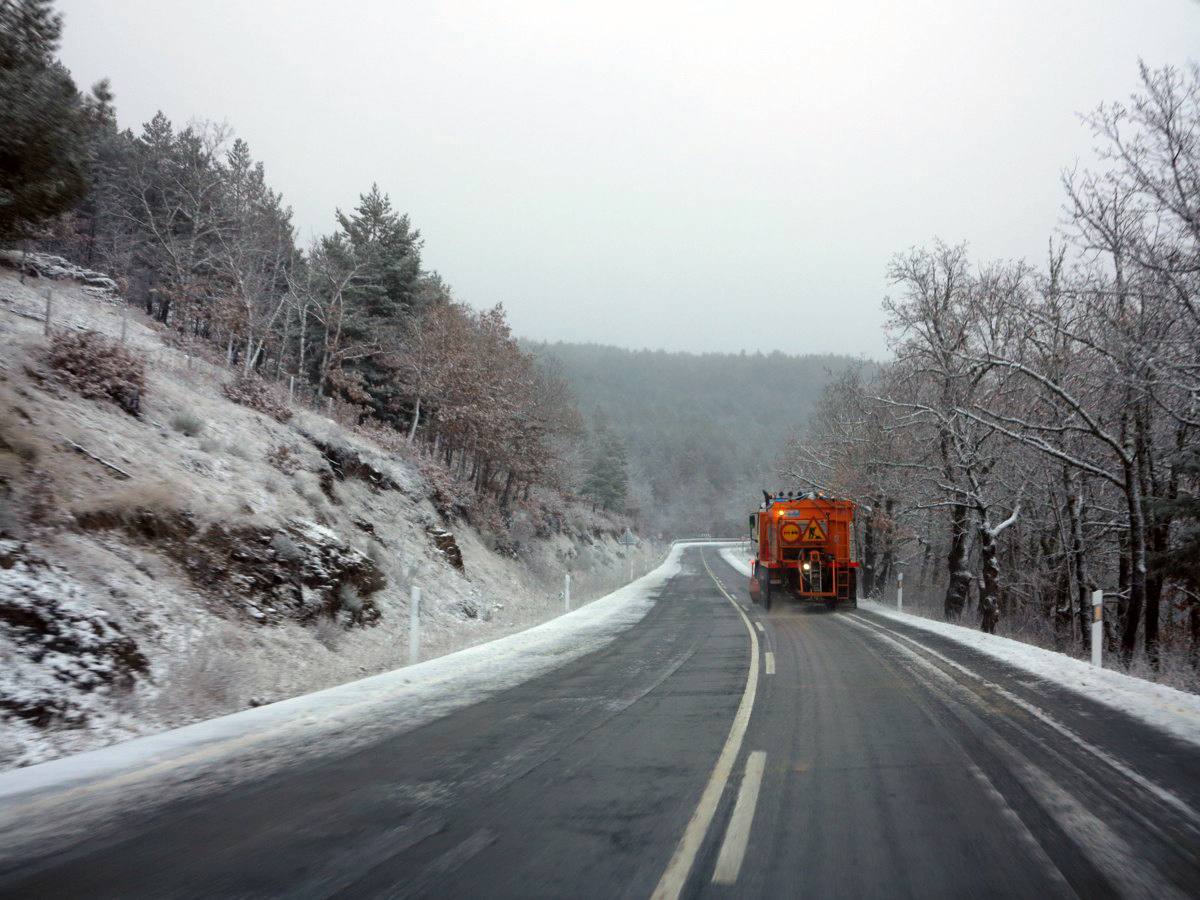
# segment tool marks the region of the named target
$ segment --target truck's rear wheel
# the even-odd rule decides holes
[[[770,612],[772,600],[772,588],[769,570],[765,569],[763,571],[764,575],[761,587],[761,604],[765,612]]]
[[[858,607],[856,570],[852,569],[849,571],[848,598],[847,606],[853,609],[857,609]]]

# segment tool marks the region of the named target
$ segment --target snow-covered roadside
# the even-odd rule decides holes
[[[1090,664],[1078,659],[1008,638],[969,628],[901,612],[872,600],[860,600],[860,607],[875,614],[942,636],[1055,684],[1084,695],[1095,701],[1125,713],[1191,743],[1200,745],[1200,696],[1107,669],[1095,669]]]
[[[953,624],[937,621],[898,611],[875,601],[859,600],[860,609],[942,636],[1062,687],[1075,691],[1111,708],[1119,710],[1191,743],[1200,744],[1200,696],[1181,691],[1111,670],[1095,669],[1081,660],[1008,638]],[[749,577],[750,567],[740,548],[729,547],[721,549],[721,556],[735,569]]]
[[[747,577],[751,576],[751,568],[743,547],[739,545],[723,547],[720,551],[720,554],[727,563],[736,570]]]
[[[201,791],[290,762],[301,755],[328,754],[390,734],[407,731],[538,676],[607,644],[643,618],[668,580],[681,571],[681,554],[691,543],[674,544],[663,563],[647,575],[589,605],[522,632],[415,665],[311,694],[95,750],[0,774],[0,845],[13,849],[29,840],[58,832],[63,828],[82,829],[92,812],[111,814],[113,805],[133,805],[185,791]],[[48,812],[65,805],[71,809],[69,826]]]

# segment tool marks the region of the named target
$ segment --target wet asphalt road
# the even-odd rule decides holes
[[[0,872],[0,895],[18,897],[583,897],[705,895],[784,897],[911,897],[1200,896],[1200,752],[1129,718],[937,637],[868,613],[779,605],[767,617],[745,599],[744,580],[712,551],[695,548],[645,619],[605,649],[438,721],[337,758],[299,765],[246,786],[130,816],[65,852],[28,857]]]

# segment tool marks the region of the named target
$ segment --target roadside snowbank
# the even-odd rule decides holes
[[[1111,670],[1091,668],[1090,664],[1065,655],[1011,639],[952,624],[897,611],[875,601],[859,599],[860,609],[942,636],[1062,687],[1085,695],[1095,701],[1128,714],[1186,741],[1200,745],[1200,696],[1181,691]],[[729,565],[748,577],[750,566],[740,548],[727,546],[719,552]]]
[[[746,552],[742,546],[732,546],[730,547],[724,547],[720,550],[720,554],[727,563],[736,570],[747,577],[751,576],[751,568],[749,562],[746,557]]]
[[[681,571],[681,555],[691,542],[674,545],[662,564],[645,576],[591,604],[528,630],[415,665],[303,696],[49,762],[0,774],[0,844],[15,853],[17,844],[82,829],[90,814],[113,814],[115,805],[134,806],[181,792],[201,791],[293,761],[301,754],[328,754],[409,730],[540,675],[604,646],[643,618],[668,580]],[[71,810],[68,823],[51,814],[58,808]]]
[[[875,601],[860,600],[860,607],[877,615],[942,636],[1062,687],[1081,693],[1095,701],[1128,714],[1186,741],[1200,745],[1200,696],[1181,691],[1111,670],[1094,668],[1087,662],[1005,637],[897,611]]]

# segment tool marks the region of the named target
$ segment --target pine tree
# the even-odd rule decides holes
[[[87,191],[88,139],[91,109],[96,101],[84,101],[66,69],[54,58],[62,33],[62,17],[54,13],[50,0],[8,0],[0,3],[0,240],[30,236],[40,224],[74,207]]]
[[[628,489],[627,455],[625,445],[618,435],[610,429],[602,418],[594,426],[583,492],[595,505],[609,511],[621,511],[624,505]]]
[[[375,183],[351,213],[337,212],[338,234],[357,262],[359,270],[346,292],[347,309],[346,330],[348,339],[365,343],[377,339],[380,334],[399,328],[414,313],[420,297],[420,253],[422,242],[419,231],[412,228],[409,217],[395,212],[388,196]],[[387,355],[381,350],[356,362],[355,370],[362,377],[375,418],[396,423],[400,421],[397,408],[404,400],[396,388],[394,371],[387,363]]]

